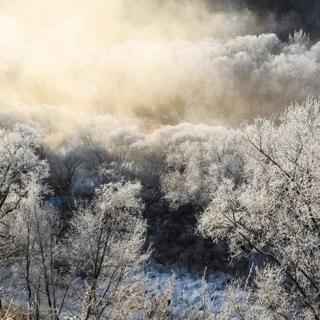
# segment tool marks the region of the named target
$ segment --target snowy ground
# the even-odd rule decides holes
[[[198,309],[201,307],[201,300],[200,296],[201,288],[203,288],[204,283],[202,277],[193,275],[189,273],[180,273],[160,270],[156,265],[152,265],[147,270],[144,275],[145,282],[149,288],[154,288],[154,290],[163,290],[170,279],[174,278],[173,300],[173,311],[179,313],[179,310]],[[230,278],[228,274],[218,272],[211,274],[205,276],[206,284],[206,292],[211,301],[214,310],[218,310],[225,287]]]
[[[162,267],[155,264],[150,264],[143,272],[133,275],[131,280],[142,284],[149,289],[151,293],[162,292],[172,278],[174,281],[174,286],[172,294],[172,304],[171,309],[174,314],[181,314],[182,310],[185,312],[201,308],[201,302],[200,293],[204,283],[201,276],[195,276],[189,273],[183,272],[175,272],[167,270]],[[11,299],[16,302],[19,301],[21,306],[26,306],[27,296],[25,291],[21,287],[21,276],[18,272],[18,268],[12,267],[8,270],[7,277],[2,282],[1,295],[6,298],[6,303],[10,303]],[[206,280],[206,292],[212,303],[213,309],[217,311],[219,307],[225,286],[230,278],[228,274],[218,273],[207,274],[205,278]],[[68,301],[68,307],[64,309],[64,314],[69,314],[68,320],[71,314],[79,311],[79,302],[73,301]],[[82,284],[80,280],[76,280],[75,285],[80,287]]]

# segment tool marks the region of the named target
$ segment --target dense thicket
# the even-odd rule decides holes
[[[19,269],[19,287],[25,291],[30,316],[37,319],[45,316],[60,319],[71,301],[77,301],[78,307],[73,310],[83,319],[111,317],[115,314],[141,314],[142,318],[152,319],[152,311],[170,318],[170,307],[160,299],[170,299],[159,294],[151,306],[141,301],[143,288],[131,287],[127,280],[149,257],[148,245],[155,245],[155,241],[166,241],[161,235],[165,228],[170,229],[169,223],[161,224],[161,215],[177,217],[189,214],[193,215],[189,229],[177,228],[177,232],[188,234],[185,239],[199,237],[195,232],[195,216],[199,216],[199,231],[208,238],[227,245],[224,255],[237,260],[246,260],[248,256],[257,256],[247,281],[229,286],[226,290],[224,301],[219,314],[215,314],[203,293],[203,309],[201,317],[207,319],[254,318],[258,311],[264,319],[319,319],[320,256],[319,247],[319,153],[320,103],[316,100],[309,100],[301,105],[292,105],[282,114],[269,119],[258,119],[240,130],[187,124],[165,127],[146,135],[131,130],[118,128],[102,137],[93,131],[60,145],[57,149],[51,150],[42,145],[40,131],[21,124],[8,124],[1,131],[0,147],[1,151],[1,270],[4,277],[10,265]],[[123,311],[119,303],[127,293],[130,303]],[[149,241],[146,241],[147,227],[143,215],[149,219]],[[166,248],[175,247],[167,239]],[[205,267],[204,261],[199,260],[200,267]],[[81,279],[81,285],[76,283],[76,279]],[[282,298],[274,299],[275,293]],[[192,314],[197,319],[201,316]]]

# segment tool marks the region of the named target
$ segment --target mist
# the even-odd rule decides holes
[[[246,1],[209,1],[141,0],[133,2],[125,0],[63,1],[28,1],[28,5],[21,1],[5,1],[0,1],[0,81],[1,85],[0,104],[3,116],[23,118],[28,121],[39,121],[62,135],[67,132],[72,133],[82,120],[94,117],[106,117],[127,126],[132,125],[147,132],[163,125],[176,124],[182,122],[231,125],[238,125],[259,115],[269,115],[283,108],[293,101],[301,102],[307,98],[317,96],[320,88],[319,78],[320,72],[320,44],[315,41],[309,43],[308,36],[302,32],[290,35],[295,30],[291,20],[287,19],[287,38],[283,41],[283,15],[291,16],[296,7],[279,8],[271,3],[269,8]],[[263,20],[260,13],[264,7],[265,12]]]

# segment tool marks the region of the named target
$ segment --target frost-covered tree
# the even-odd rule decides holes
[[[290,292],[298,308],[311,315],[310,319],[319,319],[320,309],[320,215],[320,203],[319,199],[320,181],[319,159],[320,149],[320,101],[309,100],[304,105],[293,105],[277,119],[275,118],[268,120],[259,119],[244,129],[244,141],[242,147],[242,152],[245,157],[245,182],[240,186],[236,187],[233,179],[225,179],[221,184],[218,190],[214,195],[211,203],[200,219],[199,228],[205,235],[214,239],[228,239],[231,251],[235,254],[242,253],[245,249],[253,250],[275,266],[286,276],[286,291]]]
[[[161,180],[163,193],[174,209],[185,204],[191,204],[196,208],[201,208],[205,206],[209,203],[211,194],[215,192],[222,179],[226,177],[233,177],[236,181],[241,179],[242,165],[242,160],[240,155],[237,150],[237,131],[229,130],[222,128],[213,128],[205,126],[193,126],[185,124],[167,130],[172,136],[168,141],[166,149],[166,169],[163,173]]]
[[[39,137],[35,130],[25,126],[16,125],[11,129],[0,129],[0,220],[4,219],[7,215],[16,209],[19,205],[20,201],[28,195],[31,185],[41,184],[42,180],[48,176],[48,167],[45,161],[41,160],[37,153],[39,146]]]
[[[29,195],[40,196],[45,190],[43,181],[48,175],[48,166],[46,162],[40,159],[38,155],[39,145],[39,136],[36,131],[28,127],[20,125],[16,125],[9,129],[0,129],[0,263],[4,263],[6,259],[14,254],[14,249],[12,246],[12,236],[10,233],[10,228],[15,219],[15,214],[24,198],[25,200]]]
[[[119,288],[121,282],[146,259],[147,255],[141,253],[145,240],[146,225],[141,215],[143,206],[140,196],[141,187],[139,183],[123,182],[107,184],[98,189],[92,201],[78,203],[76,212],[72,221],[72,233],[67,251],[70,257],[71,266],[75,274],[81,275],[86,281],[86,286],[83,303],[82,319],[89,319],[92,315],[96,319],[100,319],[111,302],[115,293]]]

